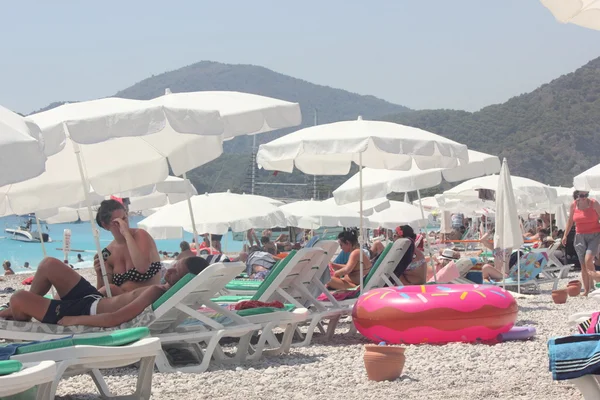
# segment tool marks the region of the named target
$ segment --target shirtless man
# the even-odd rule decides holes
[[[61,261],[54,258],[46,258],[40,263],[33,280],[29,291],[19,291],[10,298],[10,307],[0,312],[0,318],[22,321],[29,321],[33,318],[44,323],[66,325],[82,325],[98,327],[115,327],[134,318],[155,301],[168,289],[188,273],[196,275],[208,266],[208,262],[200,257],[191,257],[176,262],[172,267],[168,269],[164,278],[167,283],[163,285],[154,285],[140,288],[109,298],[103,297],[94,286]],[[43,297],[53,285],[61,300],[54,300]]]

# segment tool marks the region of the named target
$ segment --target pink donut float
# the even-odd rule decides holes
[[[508,332],[513,326],[516,320],[518,309],[517,303],[510,293],[501,288],[491,285],[455,285],[431,284],[433,285],[411,286],[373,289],[359,297],[353,308],[353,321],[358,331],[369,339],[378,342],[384,341],[391,344],[405,344],[467,342],[494,340],[500,334]]]

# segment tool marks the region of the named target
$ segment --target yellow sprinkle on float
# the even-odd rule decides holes
[[[364,301],[368,300],[369,298],[373,296],[379,294],[376,292],[374,293],[372,293],[368,295],[364,298]]]
[[[469,292],[463,292],[460,297],[460,300],[463,300],[467,297],[468,293]]]
[[[421,289],[422,293],[426,293],[426,289],[425,285],[421,285]]]
[[[474,290],[474,292],[478,294],[484,298],[486,298],[486,295],[483,293],[477,290]]]
[[[390,291],[387,291],[381,295],[380,298],[381,299],[382,299],[387,295],[391,293]]]
[[[431,294],[431,296],[447,296],[450,294],[444,293],[435,293]]]

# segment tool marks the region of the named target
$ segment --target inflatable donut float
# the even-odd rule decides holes
[[[376,342],[384,341],[390,344],[411,344],[485,341],[497,339],[498,335],[510,331],[516,320],[518,309],[517,303],[510,293],[499,287],[491,285],[454,285],[433,284],[431,285],[409,286],[374,289],[360,296],[354,306],[352,314],[354,323],[358,331],[366,337]]]

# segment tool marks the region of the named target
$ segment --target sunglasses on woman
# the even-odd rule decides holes
[[[579,198],[587,198],[589,195],[589,193],[579,193]]]

